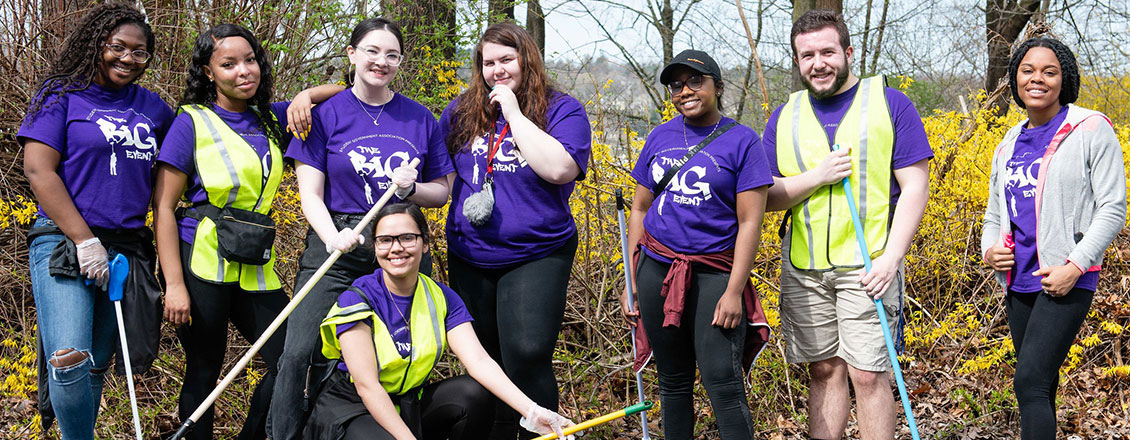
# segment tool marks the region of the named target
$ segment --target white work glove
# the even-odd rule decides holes
[[[76,246],[76,250],[80,273],[87,278],[96,281],[100,286],[104,285],[108,280],[108,252],[97,237],[93,237],[84,241]]]
[[[414,192],[418,172],[414,167],[410,167],[405,164],[393,170],[389,179],[398,187],[394,194],[402,200],[411,196]]]
[[[574,425],[573,422],[555,412],[549,410],[534,403],[529,409],[524,417],[520,419],[520,426],[528,431],[544,435],[552,433],[557,435],[559,439],[570,440],[575,440],[574,435],[563,435],[563,428]]]
[[[350,228],[344,228],[338,232],[334,238],[325,243],[327,253],[331,253],[335,250],[339,250],[343,253],[349,252],[356,248],[359,245],[364,243],[364,237],[356,233]]]

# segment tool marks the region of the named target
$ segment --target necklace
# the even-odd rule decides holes
[[[683,133],[684,141],[685,145],[688,150],[691,148],[687,139],[686,127],[687,125],[684,117],[683,121]],[[714,133],[720,124],[722,118],[720,118],[711,131],[706,137],[708,137]]]
[[[393,295],[389,289],[386,289],[386,293],[387,293],[391,302],[392,307],[396,310],[398,314],[402,319],[406,327],[408,327],[408,320],[399,307]]]
[[[369,116],[375,126],[379,126],[381,124],[377,121],[383,113],[385,107],[391,99],[380,105],[381,108],[378,114],[375,118],[371,115],[362,103],[361,99],[355,93],[354,95],[359,105],[365,114]],[[394,93],[394,97],[396,92],[391,92]]]

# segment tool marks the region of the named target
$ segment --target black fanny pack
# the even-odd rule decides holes
[[[207,203],[188,208],[177,209],[182,215],[199,220],[206,217],[212,220],[216,226],[219,255],[229,261],[252,265],[263,265],[270,261],[272,248],[276,233],[276,224],[270,216],[251,211],[230,207],[219,208]]]

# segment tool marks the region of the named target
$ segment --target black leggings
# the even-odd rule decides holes
[[[190,324],[180,326],[176,331],[186,357],[185,375],[179,398],[179,416],[184,422],[216,386],[227,350],[228,322],[232,323],[244,338],[254,343],[289,302],[283,290],[261,293],[244,291],[236,285],[221,285],[200,280],[191,274],[188,265],[190,261],[189,244],[181,242],[181,251],[185,284],[190,296]],[[239,434],[238,439],[265,439],[267,414],[277,372],[277,364],[283,348],[285,326],[273,334],[259,352],[268,370],[254,389],[246,418]],[[211,439],[213,435],[213,408],[209,408],[194,425],[187,439]]]
[[[1094,295],[1093,291],[1075,288],[1063,297],[1053,297],[1042,292],[1030,293],[1009,292],[1005,299],[1009,325],[1017,358],[1014,380],[1014,388],[1021,416],[1021,436],[1023,440],[1036,439],[1055,439],[1057,431],[1056,422],[1055,397],[1059,379],[1059,370],[1090,308]]]
[[[682,321],[679,327],[663,327],[664,312],[663,305],[665,298],[661,296],[662,284],[670,266],[642,254],[637,269],[640,315],[653,352],[658,374],[664,435],[667,440],[684,440],[694,438],[695,413],[693,406],[693,391],[696,363],[715,414],[721,438],[726,440],[739,439],[752,439],[753,426],[743,380],[742,353],[747,327],[744,323],[732,329],[722,329],[711,324],[715,308],[729,282],[729,273],[696,265],[688,288]]]
[[[563,319],[568,280],[578,242],[575,234],[565,244],[548,256],[507,268],[495,269],[479,268],[449,253],[449,275],[451,286],[462,298],[474,320],[473,327],[484,348],[502,367],[510,379],[537,404],[552,410],[558,408],[558,388],[552,364],[552,357]],[[519,431],[516,412],[498,400],[495,424],[490,439],[513,440]],[[521,431],[522,438],[535,438],[535,434]]]
[[[491,396],[489,392],[468,375],[454,377],[425,385],[420,396],[420,425],[422,429],[422,440],[476,440],[484,438],[489,431],[494,407],[490,404]],[[345,427],[343,440],[391,440],[395,439],[367,412],[349,421]],[[324,397],[333,400],[339,400],[347,406],[362,402],[354,385],[347,380],[332,384]]]

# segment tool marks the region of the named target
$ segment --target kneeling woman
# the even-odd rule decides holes
[[[488,391],[525,416],[521,426],[538,433],[558,432],[573,422],[538,405],[517,388],[483,349],[471,325],[472,318],[457,293],[419,273],[420,262],[430,239],[425,217],[416,205],[405,203],[386,206],[376,215],[375,252],[380,269],[355,281],[340,297],[320,327],[325,357],[343,360],[315,404],[304,439],[484,439],[491,428],[494,410]],[[470,375],[425,383],[446,345],[450,347]]]

